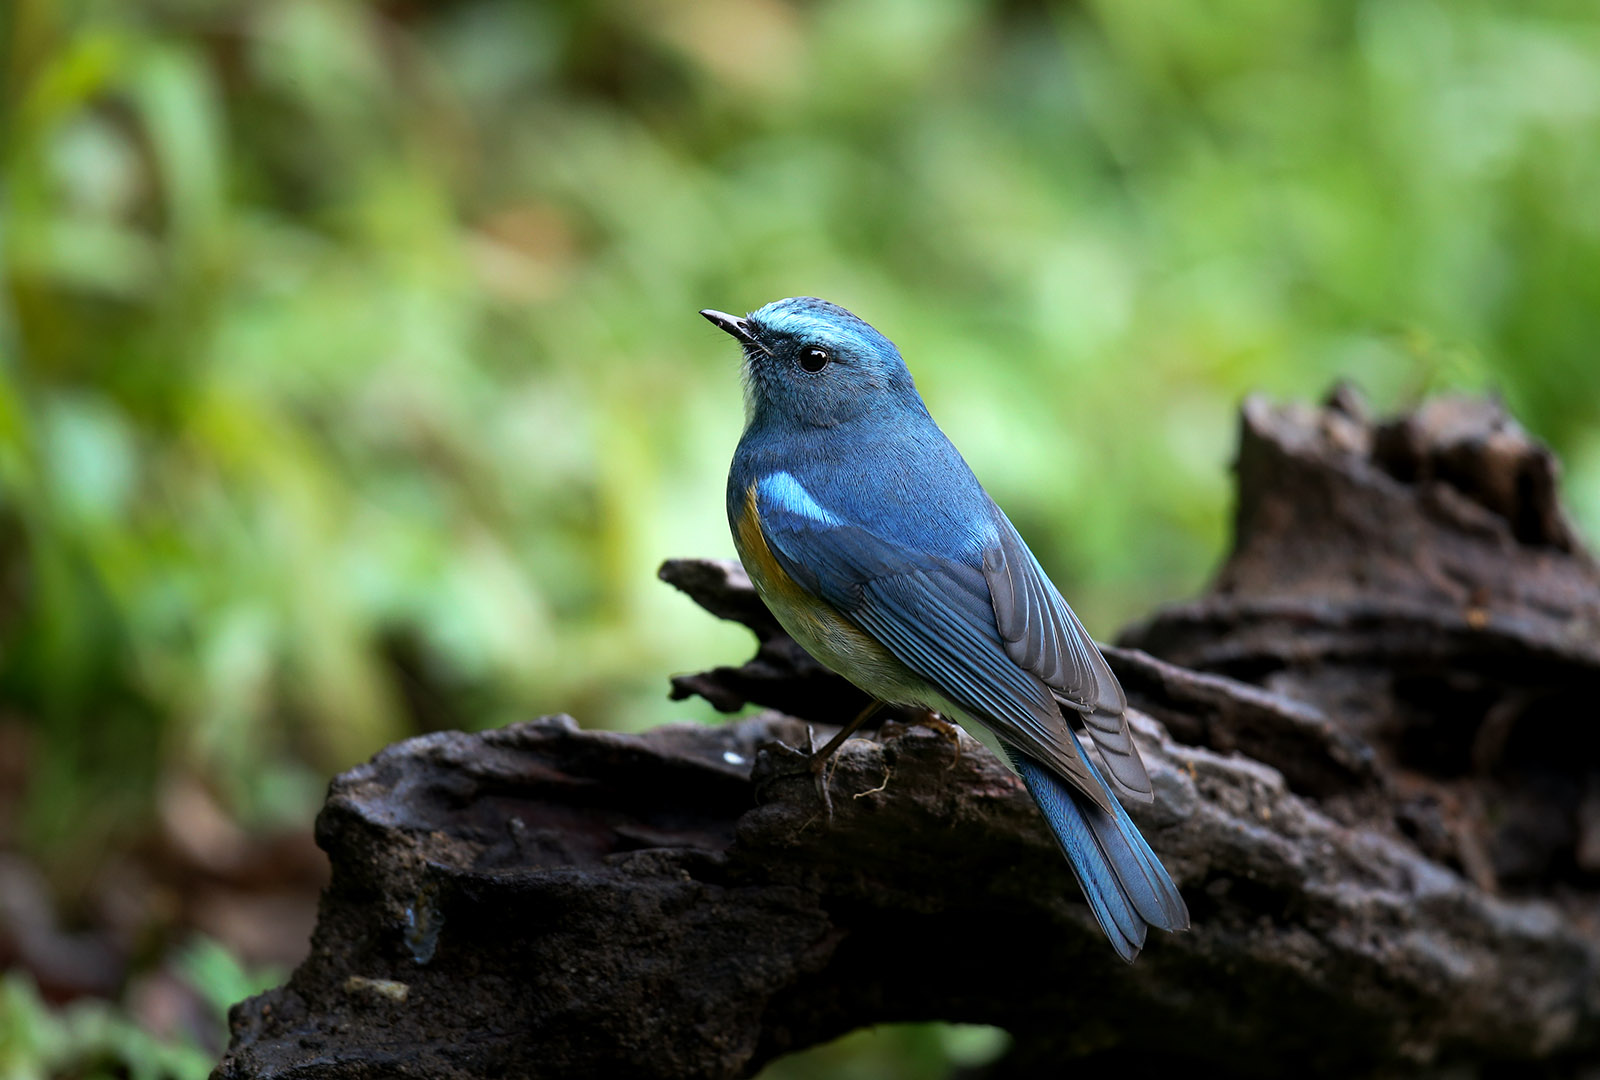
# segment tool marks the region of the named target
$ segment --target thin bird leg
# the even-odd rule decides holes
[[[874,700],[858,713],[856,717],[841,729],[821,748],[813,752],[810,758],[810,767],[816,776],[819,794],[824,805],[829,821],[832,817],[832,804],[828,788],[827,761],[839,747],[863,724],[884,707],[882,702]]]
[[[824,762],[858,729],[884,707],[884,703],[874,700],[858,713],[856,717],[841,729],[822,747],[811,755],[810,759],[813,770],[820,771]]]

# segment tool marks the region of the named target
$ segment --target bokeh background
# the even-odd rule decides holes
[[[1385,410],[1447,388],[1494,391],[1564,458],[1569,502],[1590,536],[1600,532],[1600,12],[1591,0],[1208,0],[806,0],[515,2],[511,0],[5,0],[0,13],[0,827],[0,1076],[203,1077],[221,1044],[224,1005],[277,978],[302,954],[323,864],[307,833],[328,776],[407,734],[568,710],[587,725],[630,729],[712,714],[664,699],[668,673],[743,659],[751,644],[653,579],[664,556],[731,554],[720,489],[743,416],[733,345],[694,313],[813,293],[852,307],[900,344],[932,409],[1098,635],[1201,587],[1226,542],[1235,407],[1247,391],[1307,399],[1348,378]],[[933,1077],[1002,1045],[996,1032],[921,1026],[862,1036],[775,1068],[774,1075]]]

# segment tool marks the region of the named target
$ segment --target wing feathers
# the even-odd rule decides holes
[[[907,665],[934,684],[950,701],[988,723],[1002,739],[1026,748],[1108,811],[1111,804],[1103,785],[1091,778],[1090,766],[1048,692],[1037,679],[1011,662],[993,639],[989,597],[980,576],[968,570],[973,581],[960,582],[961,574],[916,571],[879,578],[864,585],[862,602],[849,616]]]
[[[1082,715],[1086,729],[1098,750],[1119,795],[1144,803],[1154,802],[1153,788],[1139,752],[1133,741],[1126,714],[1098,710]]]
[[[1125,960],[1137,956],[1150,925],[1169,930],[1188,927],[1188,911],[1171,880],[1111,791],[1148,802],[1152,788],[1127,724],[1125,696],[1100,652],[998,508],[993,508],[1001,538],[972,566],[968,557],[912,550],[840,518],[816,502],[792,476],[784,474],[758,490],[757,522],[774,557],[793,581],[867,632],[934,693],[993,729],[1048,821],[1107,936]],[[1062,713],[1063,705],[1079,713],[1106,769],[1104,775],[1089,758]]]
[[[989,585],[997,627],[1008,655],[1018,666],[1031,672],[1054,691],[1057,700],[1082,714],[1086,728],[1101,753],[1118,794],[1141,802],[1153,801],[1153,790],[1125,718],[1126,698],[1103,656],[1004,515],[995,507],[1000,529],[999,543],[984,553],[983,572]]]
[[[997,735],[1049,766],[1108,813],[1113,801],[1103,783],[1093,778],[1087,759],[1057,705],[1058,698],[1084,713],[1103,702],[1120,712],[1124,704],[1120,688],[1098,651],[1001,514],[1001,544],[985,552],[980,566],[901,546],[823,509],[786,473],[786,480],[758,484],[759,524],[769,546],[786,571],[802,587],[830,603],[952,703],[992,727]],[[1109,712],[1088,727],[1118,791],[1148,802],[1149,783],[1123,720]]]

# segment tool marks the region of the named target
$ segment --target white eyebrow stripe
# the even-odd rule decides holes
[[[795,477],[785,471],[779,471],[763,477],[758,484],[760,493],[787,511],[820,523],[835,526],[843,525],[842,520],[820,505]]]

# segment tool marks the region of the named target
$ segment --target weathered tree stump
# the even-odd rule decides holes
[[[1551,458],[1490,403],[1446,398],[1391,423],[1373,424],[1343,391],[1320,409],[1245,404],[1235,549],[1205,598],[1160,612],[1106,651],[1128,692],[1157,801],[1132,811],[1188,898],[1194,931],[1154,937],[1133,967],[1115,959],[1021,786],[986,752],[895,719],[840,751],[829,820],[797,752],[811,722],[839,723],[860,699],[783,637],[734,564],[669,562],[661,574],[716,614],[749,624],[761,643],[752,663],[674,680],[675,694],[697,693],[730,711],[752,701],[778,710],[716,728],[677,724],[638,735],[584,731],[562,716],[477,734],[443,733],[402,742],[335,780],[317,830],[334,868],[309,956],[286,985],[236,1005],[221,1077],[743,1077],[777,1056],[873,1023],[933,1019],[999,1024],[1015,1041],[993,1076],[1057,1076],[1072,1068],[1135,1075],[1194,1064],[1235,1075],[1576,1074],[1600,1054],[1600,766],[1592,745],[1600,712],[1600,574],[1560,513]]]

